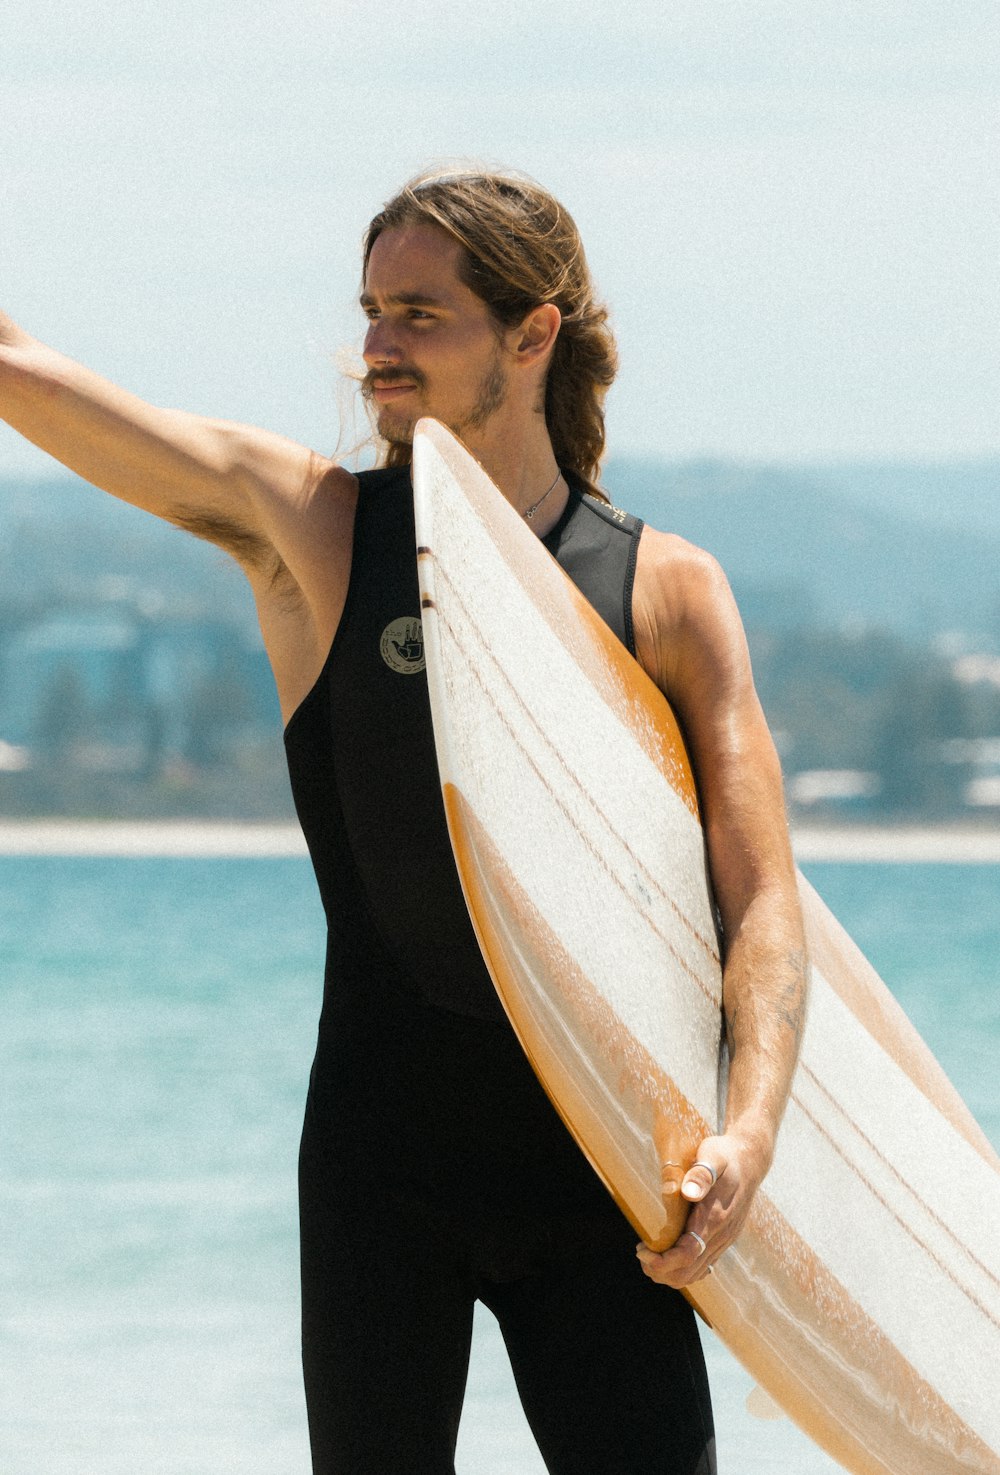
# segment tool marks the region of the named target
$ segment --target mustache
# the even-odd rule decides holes
[[[419,371],[401,367],[383,367],[369,370],[365,375],[361,384],[361,395],[366,400],[371,400],[376,386],[383,387],[402,382],[415,384],[419,388],[423,388],[424,378]]]

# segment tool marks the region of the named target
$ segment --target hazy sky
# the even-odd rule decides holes
[[[1000,452],[1000,5],[997,0],[671,0],[613,5],[584,1],[289,0],[288,6],[217,0],[5,0],[0,5],[0,302],[27,327],[153,400],[272,426],[328,451],[337,443],[337,348],[359,340],[358,241],[368,218],[403,179],[433,159],[473,156],[523,167],[555,191],[575,213],[618,330],[624,366],[608,410],[612,451],[796,459],[824,456],[945,456]],[[0,472],[43,466],[8,432],[0,432]]]

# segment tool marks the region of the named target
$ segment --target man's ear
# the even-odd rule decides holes
[[[561,313],[554,303],[544,303],[532,309],[517,328],[512,331],[511,340],[514,353],[519,364],[533,366],[546,359],[553,349],[561,324]]]

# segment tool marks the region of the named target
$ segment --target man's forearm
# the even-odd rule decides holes
[[[171,475],[178,480],[186,473],[193,480],[200,469],[191,453],[185,456],[184,438],[194,440],[181,417],[154,408],[67,356],[31,337],[5,316],[0,319],[0,416],[24,437],[95,484],[140,504],[148,486]],[[165,433],[172,419],[177,427],[172,438]]]
[[[720,1134],[710,1136],[697,1147],[697,1159],[685,1174],[681,1191],[692,1206],[684,1232],[672,1248],[659,1254],[642,1245],[637,1252],[646,1275],[660,1283],[683,1289],[710,1273],[713,1264],[737,1238],[750,1212],[754,1196],[771,1167],[778,1133],[795,1069],[805,1018],[808,967],[801,918],[792,880],[772,891],[762,890],[751,903],[729,938],[724,971],[723,1004],[730,1061],[725,1122]]]
[[[8,315],[0,313],[0,417],[26,438],[90,482],[135,505],[171,520],[188,508],[221,515],[239,513],[247,520],[240,454],[246,436],[240,427],[230,427],[198,416],[155,407],[24,332]]]
[[[725,1129],[752,1142],[770,1165],[774,1144],[788,1098],[804,1026],[807,995],[808,968],[804,933],[796,898],[761,894],[753,901],[728,945],[724,971],[723,1006],[730,1060]]]

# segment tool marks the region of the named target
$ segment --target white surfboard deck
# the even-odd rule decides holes
[[[424,420],[413,441],[416,524],[425,649],[440,773],[455,853],[477,935],[504,1006],[532,1064],[570,1129],[642,1238],[656,1246],[670,1244],[682,1227],[684,1207],[674,1189],[703,1136],[718,1129],[720,1117],[721,974],[695,793],[681,739],[666,702],[459,442],[439,424]],[[807,1029],[774,1164],[742,1235],[689,1298],[771,1398],[844,1467],[861,1475],[1000,1475],[1000,1161],[888,991],[806,882],[800,880],[813,971]]]

